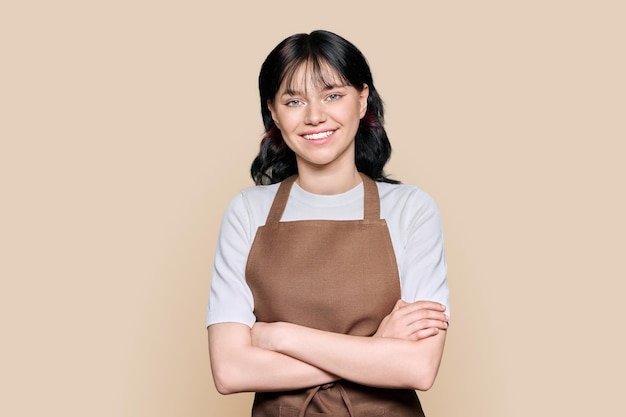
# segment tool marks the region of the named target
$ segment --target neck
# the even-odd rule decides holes
[[[297,181],[298,185],[306,191],[314,194],[325,195],[330,195],[339,194],[350,190],[362,182],[361,176],[354,165],[340,170],[334,170],[332,173],[327,170],[316,170],[309,167],[299,167],[299,175]]]

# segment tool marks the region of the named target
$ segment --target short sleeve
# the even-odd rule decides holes
[[[243,194],[238,194],[230,203],[225,212],[220,228],[215,255],[206,318],[207,327],[213,324],[224,322],[236,322],[245,324],[251,327],[256,320],[253,313],[254,307],[253,297],[245,279],[245,269],[254,234],[251,230],[250,214]]]
[[[401,267],[402,295],[405,301],[412,302],[420,300],[425,300],[438,302],[446,306],[446,314],[450,315],[449,291],[447,281],[447,268],[444,249],[443,232],[439,210],[431,196],[417,188],[407,200],[404,219],[405,223],[404,255]]]

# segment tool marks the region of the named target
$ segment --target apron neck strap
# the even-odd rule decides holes
[[[358,173],[362,176],[364,191],[364,220],[376,220],[380,219],[380,202],[378,190],[377,186],[374,180],[362,173]]]
[[[297,174],[289,177],[285,179],[280,183],[279,188],[276,194],[269,212],[266,222],[266,224],[271,224],[280,222],[288,199],[291,188],[296,179],[297,179],[298,175]]]
[[[378,189],[375,182],[369,177],[363,173],[359,173],[363,181],[364,193],[364,220],[375,220],[380,219],[380,203]],[[283,180],[280,185],[269,212],[266,222],[266,224],[278,223],[281,219],[288,200],[289,194],[293,184],[297,178],[297,174],[289,177]]]

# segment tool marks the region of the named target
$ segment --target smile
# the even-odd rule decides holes
[[[321,132],[312,134],[303,135],[302,137],[307,140],[317,140],[326,138],[333,134],[335,132],[334,130],[330,130],[330,131]]]

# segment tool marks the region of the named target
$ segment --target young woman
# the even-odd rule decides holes
[[[232,200],[223,218],[214,265],[207,315],[211,364],[217,390],[224,394],[247,391],[256,392],[252,415],[256,417],[317,416],[423,416],[415,390],[427,390],[432,386],[440,364],[448,322],[448,290],[439,211],[431,198],[421,189],[386,178],[383,169],[392,151],[383,124],[383,103],[375,87],[367,61],[354,45],[332,32],[316,31],[290,36],[275,47],[263,63],[259,78],[261,110],[266,132],[250,172],[257,186],[244,190]]]

